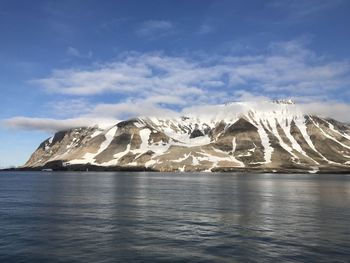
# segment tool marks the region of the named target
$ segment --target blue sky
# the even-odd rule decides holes
[[[98,1],[86,0],[64,1],[32,1],[2,0],[0,4],[0,93],[2,101],[0,115],[0,167],[23,164],[40,142],[56,130],[103,121],[126,118],[142,114],[172,114],[193,106],[223,103],[232,100],[250,99],[263,96],[270,98],[292,97],[303,103],[313,103],[315,110],[325,110],[325,105],[334,105],[327,108],[329,116],[338,116],[341,120],[348,121],[347,111],[350,100],[350,43],[349,24],[350,2],[345,0],[223,1],[190,0],[182,1]]]

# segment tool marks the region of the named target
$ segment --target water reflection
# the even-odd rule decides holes
[[[350,213],[350,177],[341,175],[284,175],[186,174],[134,173],[57,173],[45,174],[33,173],[29,174],[0,175],[0,248],[0,261],[25,262],[29,258],[35,261],[102,261],[106,262],[127,261],[173,262],[178,261],[210,262],[214,261],[229,262],[235,261],[266,262],[282,261],[291,262],[327,262],[331,261],[346,262],[350,256],[350,224],[348,220]]]

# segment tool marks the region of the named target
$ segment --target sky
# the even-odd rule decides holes
[[[72,127],[112,122],[140,115],[154,115],[167,116],[197,106],[213,105],[240,100],[291,98],[315,111],[343,121],[350,121],[350,31],[350,0],[233,0],[224,1],[194,0],[104,1],[86,0],[38,1],[0,0],[0,95],[1,99],[0,122],[0,167],[22,165],[43,140],[49,137],[56,131]]]

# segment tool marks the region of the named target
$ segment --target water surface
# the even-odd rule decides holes
[[[219,174],[123,173],[100,173],[32,172],[10,173],[1,172],[0,177],[0,262],[190,262],[350,262],[350,175],[325,175]]]

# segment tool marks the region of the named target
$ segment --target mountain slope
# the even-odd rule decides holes
[[[83,166],[87,164],[104,167],[122,167],[126,168],[141,167],[161,171],[215,171],[246,170],[269,171],[284,171],[288,172],[297,171],[313,172],[324,171],[345,171],[350,169],[350,126],[333,120],[304,114],[290,101],[277,101],[258,106],[251,103],[233,103],[219,106],[210,112],[201,112],[178,118],[139,118],[121,122],[106,129],[100,129],[99,126],[74,129],[57,133],[52,137],[44,141],[32,155],[24,167],[31,168],[49,167],[53,164],[67,168],[79,165]]]

